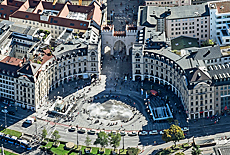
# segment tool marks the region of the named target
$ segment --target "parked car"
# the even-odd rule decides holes
[[[9,111],[8,114],[12,115],[16,115],[15,114],[13,111]]]
[[[163,130],[159,132],[161,133],[159,134],[163,135],[164,134]]]
[[[8,113],[8,110],[6,109],[1,110],[2,113]]]
[[[183,127],[185,128],[181,128],[183,132],[189,131],[189,128],[187,127]]]
[[[97,131],[92,129],[88,131],[88,134],[94,135],[96,132]]]
[[[77,131],[80,133],[85,133],[86,131],[86,129],[85,128],[81,128],[81,129]]]
[[[135,131],[131,132],[129,132],[128,135],[131,136],[136,136],[137,134],[137,132]]]
[[[141,131],[140,130],[139,135],[148,135],[148,132],[146,131]]]
[[[123,136],[127,135],[126,134],[126,132],[124,131],[120,131],[120,135]]]
[[[77,129],[75,127],[71,127],[68,129],[70,132],[73,132]]]
[[[153,130],[148,133],[151,135],[157,135],[158,134],[157,130]]]

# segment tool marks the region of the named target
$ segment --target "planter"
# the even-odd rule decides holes
[[[86,154],[92,153],[91,152],[91,147],[86,147],[88,148],[84,148],[86,149],[84,150]]]
[[[55,147],[59,147],[60,143],[61,142],[54,142],[52,146]]]

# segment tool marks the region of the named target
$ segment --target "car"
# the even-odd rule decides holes
[[[128,135],[131,136],[136,136],[137,134],[137,132],[135,131],[131,132],[129,132]]]
[[[92,129],[88,131],[88,134],[94,135],[96,132],[97,131]]]
[[[183,132],[189,131],[189,128],[187,127],[183,127],[185,128],[181,128]]]
[[[139,135],[148,135],[148,132],[146,131],[141,131],[140,130]]]
[[[126,132],[124,131],[120,131],[120,135],[123,136],[127,135],[126,134]]]
[[[16,115],[15,114],[13,111],[9,111],[8,114],[12,115]]]
[[[77,131],[80,133],[85,133],[86,131],[86,129],[85,128],[81,128],[81,129]]]
[[[148,133],[151,135],[157,135],[158,134],[157,130],[153,130]]]
[[[163,129],[161,132],[160,130],[160,134],[163,135],[164,133]]]
[[[8,110],[6,109],[1,110],[2,113],[8,113]]]
[[[77,129],[75,127],[71,127],[67,130],[69,130],[69,132],[73,132]]]

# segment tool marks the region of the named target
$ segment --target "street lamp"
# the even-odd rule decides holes
[[[7,128],[6,119],[6,115],[7,107],[5,105],[5,112],[4,110],[5,114],[5,128]]]
[[[124,150],[124,140],[125,134],[123,137],[123,152]],[[124,130],[125,132],[125,129]]]
[[[189,143],[189,118],[187,118],[188,128],[188,145]]]
[[[78,139],[78,125],[76,126],[77,128],[77,149],[78,147],[79,142]]]

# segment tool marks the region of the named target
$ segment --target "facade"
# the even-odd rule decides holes
[[[210,39],[212,39],[217,42],[220,46],[225,46],[230,44],[229,23],[230,25],[230,11],[229,9],[230,1],[219,1],[215,2],[211,2],[207,4],[209,4],[210,12]]]
[[[191,5],[191,0],[146,0],[145,2],[146,6],[152,6],[167,7],[173,7],[173,6],[175,7],[180,6]]]
[[[156,25],[157,31],[165,32],[166,34],[166,38],[171,39],[181,36],[181,35],[190,37],[197,38],[200,44],[204,41],[209,39],[209,27],[210,23],[209,16],[209,10],[207,5],[206,4],[202,4],[200,5],[185,6],[175,7],[157,7],[151,6],[141,7],[139,8],[138,23],[139,26],[147,26]]]
[[[137,39],[133,46],[132,57],[132,70],[133,80],[146,80],[165,85],[180,98],[186,112],[190,119],[201,118],[223,113],[230,109],[230,103],[229,99],[230,93],[229,87],[230,89],[229,58],[229,54],[223,50],[221,51],[219,46],[216,45],[204,47],[199,47],[196,41],[202,42],[201,34],[208,36],[204,36],[207,40],[209,34],[208,29],[209,19],[207,11],[207,5],[203,5],[203,12],[200,4],[198,9],[190,9],[198,11],[194,14],[201,16],[190,16],[193,11],[186,11],[189,13],[179,14],[182,16],[187,16],[189,20],[175,18],[178,14],[175,15],[173,8],[158,9],[157,7],[140,7],[140,11],[138,15]],[[183,33],[183,25],[189,30],[192,25],[196,25],[196,32],[200,35],[192,36],[181,34],[177,37],[171,36],[171,47],[168,37],[170,35],[166,32],[175,33],[175,28],[177,28],[177,32]],[[198,26],[200,29],[202,24],[203,28],[197,32]],[[208,16],[203,16],[205,14]]]

